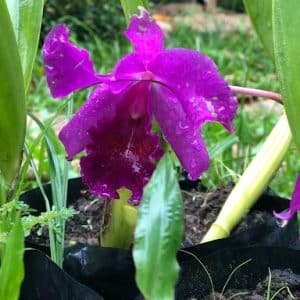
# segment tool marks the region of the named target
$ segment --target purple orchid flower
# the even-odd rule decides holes
[[[163,34],[160,28],[144,9],[139,16],[133,16],[125,34],[134,46],[134,52],[128,54],[121,59],[110,74],[102,75],[95,72],[88,52],[77,47],[70,42],[66,25],[58,25],[47,36],[44,44],[43,51],[47,80],[53,97],[63,97],[76,90],[97,85],[87,101],[60,133],[59,137],[63,143],[70,159],[85,149],[87,155],[81,159],[81,169],[83,180],[89,187],[91,192],[106,197],[119,198],[117,190],[123,186],[132,191],[131,202],[138,204],[142,196],[143,188],[150,178],[155,168],[155,163],[161,158],[162,154],[159,137],[151,131],[152,117],[156,119],[165,137],[175,152],[185,170],[187,170],[191,179],[197,179],[209,167],[209,157],[200,133],[200,126],[207,121],[219,122],[229,131],[233,130],[232,120],[237,108],[237,100],[232,94],[227,83],[221,78],[213,61],[202,53],[187,49],[163,49]]]
[[[273,212],[274,216],[279,219],[284,220],[289,220],[293,217],[296,212],[300,210],[300,175],[298,175],[295,186],[291,201],[290,202],[290,208],[280,213]]]

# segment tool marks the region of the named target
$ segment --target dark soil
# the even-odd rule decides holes
[[[182,243],[182,247],[186,247],[197,244],[205,234],[216,217],[231,190],[231,187],[220,188],[214,191],[206,191],[200,186],[189,191],[182,191],[185,210],[185,236]],[[102,212],[105,200],[90,195],[87,191],[83,190],[81,194],[81,198],[71,206],[80,213],[67,220],[66,225],[66,237],[65,246],[67,247],[79,243],[94,245],[98,245],[100,236],[100,228]],[[242,231],[255,225],[261,224],[267,221],[276,222],[270,214],[259,211],[254,211],[249,213],[236,229],[235,232]],[[28,239],[29,242],[49,246],[47,226],[41,229],[37,226],[33,230],[31,235]]]
[[[85,190],[81,190],[81,197],[69,207],[75,209],[78,213],[66,221],[65,236],[65,247],[72,246],[78,243],[93,245],[99,245],[100,233],[101,218],[105,200],[91,195]],[[49,246],[49,238],[47,225],[40,229],[40,226],[35,226],[32,230],[31,235],[27,239],[28,242],[45,246]]]
[[[197,244],[201,240],[208,230],[210,226],[215,220],[224,203],[232,188],[230,187],[224,187],[213,191],[204,191],[199,188],[198,189],[194,189],[190,192],[183,191],[183,197],[185,208],[185,237],[183,243],[185,247],[191,246]],[[258,225],[268,222],[272,222],[276,223],[276,220],[269,213],[256,210],[252,210],[247,215],[235,229],[232,234],[238,233]]]
[[[300,275],[294,273],[291,269],[279,270],[270,270],[271,274],[271,280],[269,283],[270,277],[268,276],[262,281],[257,283],[256,288],[252,290],[242,289],[239,290],[235,289],[229,289],[222,295],[219,293],[215,293],[215,296],[209,295],[202,300],[225,300],[229,298],[234,296],[234,300],[263,300],[268,299],[281,300],[285,300],[300,299]],[[269,299],[267,296],[269,288]]]

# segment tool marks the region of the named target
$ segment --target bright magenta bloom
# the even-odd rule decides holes
[[[289,220],[293,217],[296,212],[300,210],[300,175],[298,175],[295,186],[291,201],[290,202],[290,208],[286,211],[284,211],[280,213],[273,212],[274,216],[279,219],[284,220]]]
[[[214,62],[202,53],[187,49],[163,49],[163,32],[144,9],[139,16],[133,16],[125,34],[133,45],[134,51],[121,59],[109,75],[96,74],[87,51],[78,48],[68,41],[68,30],[65,25],[59,25],[52,30],[45,40],[43,51],[47,80],[53,97],[63,97],[76,90],[95,85],[97,86],[86,102],[73,118],[62,130],[59,136],[70,158],[82,151],[86,150],[86,156],[81,159],[82,177],[93,193],[106,197],[118,198],[117,189],[125,187],[132,191],[131,201],[139,204],[144,186],[149,180],[155,168],[155,162],[161,158],[162,152],[158,136],[151,132],[151,121],[155,118],[167,140],[192,179],[196,179],[209,167],[209,158],[200,133],[200,126],[207,121],[220,122],[229,132],[233,130],[232,121],[237,109],[237,99],[232,95],[228,85],[220,76]]]

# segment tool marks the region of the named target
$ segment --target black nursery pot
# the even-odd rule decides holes
[[[65,250],[64,270],[74,278],[94,290],[106,300],[123,299],[142,299],[134,279],[135,273],[131,252],[119,249],[105,248],[98,246],[78,245]],[[256,247],[274,247],[297,248],[298,233],[296,217],[282,228],[274,223],[266,223],[233,235],[231,237],[183,249],[199,257],[208,267],[217,284],[215,289],[219,289],[218,281],[223,285],[228,276],[225,265],[232,266],[230,253],[237,253],[237,257],[240,250],[235,251],[234,249],[261,249]],[[194,297],[201,299],[210,292],[207,282],[207,277],[193,256],[179,251],[178,260],[181,267],[180,276],[176,288],[176,299],[190,299]],[[253,209],[258,210],[272,214],[272,210],[281,211],[288,208],[289,202],[284,199],[278,197],[268,190],[260,198]],[[28,204],[39,213],[45,210],[44,202],[39,189],[34,189],[23,194],[21,200]],[[69,180],[68,197],[68,204],[72,203],[80,197],[82,191],[85,187],[80,178]],[[192,189],[196,183],[185,180],[180,182],[181,189]],[[39,245],[27,243],[27,247],[32,247],[50,253],[49,248]],[[51,200],[51,188],[49,184],[44,186],[47,195]],[[77,299],[64,295],[68,298],[56,298],[59,299]],[[257,256],[259,256],[259,250],[254,250]],[[255,268],[253,275],[254,279],[257,272]],[[210,262],[219,262],[212,266]],[[224,277],[217,277],[224,273]],[[214,254],[218,258],[212,258]],[[37,300],[42,298],[31,298]]]
[[[91,289],[73,279],[72,277],[62,270],[46,256],[43,252],[36,250],[27,250],[24,255],[25,273],[25,278],[22,284],[19,300],[86,300],[104,300],[101,296]]]

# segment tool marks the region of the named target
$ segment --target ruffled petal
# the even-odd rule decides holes
[[[296,212],[300,210],[300,175],[298,175],[294,190],[291,201],[290,202],[290,208],[286,211],[284,211],[280,213],[273,212],[274,216],[279,219],[284,220],[288,220],[292,218]]]
[[[154,115],[164,135],[179,159],[183,167],[189,174],[190,178],[194,180],[200,177],[202,173],[208,169],[209,165],[209,157],[204,143],[200,134],[199,126],[195,126],[192,121],[192,117],[186,113],[181,103],[170,90],[156,83],[153,83],[151,91],[151,102]]]
[[[89,130],[96,126],[100,127],[110,122],[116,118],[117,110],[122,100],[122,97],[112,97],[110,87],[106,84],[97,87],[90,96],[87,101],[60,132],[59,137],[65,147],[68,157],[72,158],[78,153],[84,150],[89,140]]]
[[[125,33],[126,37],[130,40],[134,47],[135,51],[141,58],[141,59],[146,66],[150,61],[162,51],[163,47],[163,32],[157,24],[154,19],[152,19],[147,11],[141,8],[141,12],[140,16],[133,15],[131,19],[130,23]]]
[[[237,107],[237,100],[232,94],[227,83],[223,80],[219,74],[216,66],[210,58],[197,51],[185,49],[170,49],[159,54],[148,66],[149,71],[153,73],[156,80],[167,86],[176,96],[180,101],[183,108],[196,125],[200,125],[207,121],[213,121],[220,122],[229,131],[233,130],[232,120],[235,115]]]
[[[93,64],[90,58],[88,51],[77,47],[69,41],[69,30],[63,23],[53,28],[46,38],[43,47],[43,57],[45,65],[45,69],[47,80],[52,96],[56,98],[65,96],[76,90],[90,86],[105,80],[102,76],[96,74],[93,67]]]
[[[162,152],[158,137],[150,132],[151,128],[151,112],[149,106],[149,83],[143,83],[133,84],[118,94],[111,93],[111,87],[105,84],[103,88],[99,88],[98,95],[98,100],[90,99],[91,104],[89,108],[86,107],[82,112],[77,113],[76,125],[74,130],[74,119],[68,124],[69,138],[73,133],[72,142],[79,143],[75,141],[79,138],[77,131],[85,132],[84,145],[80,144],[80,146],[85,148],[87,155],[81,159],[81,171],[83,180],[88,186],[91,192],[106,197],[119,198],[117,190],[125,186],[132,191],[131,202],[138,204],[141,199],[144,185],[148,182],[155,168],[155,162],[161,158]],[[90,117],[86,119],[90,112],[92,115],[93,125],[92,127]],[[66,146],[65,137],[63,141]],[[113,103],[110,106],[106,103]],[[90,123],[85,125],[85,121]],[[79,148],[76,143],[77,151]]]

